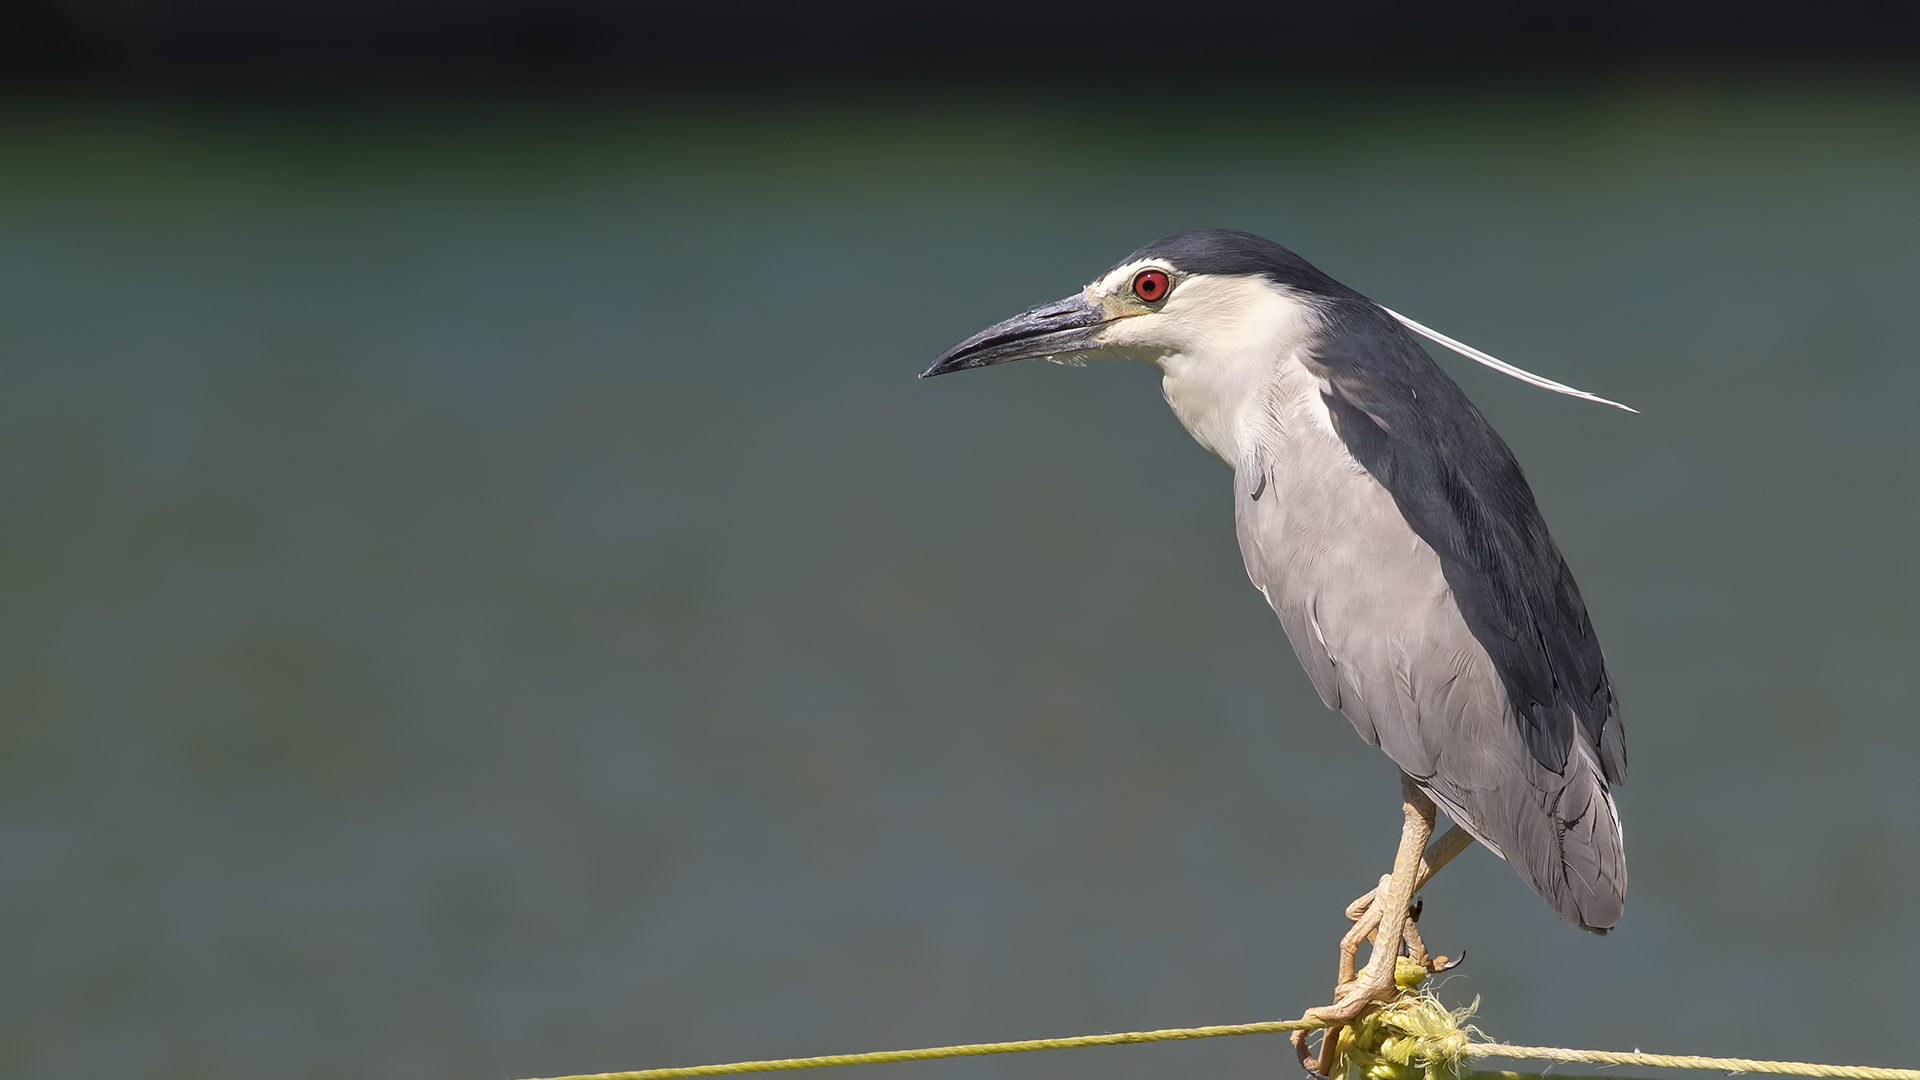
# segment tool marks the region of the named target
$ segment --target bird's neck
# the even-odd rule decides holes
[[[1288,380],[1313,380],[1298,360],[1316,324],[1314,312],[1304,301],[1271,287],[1244,290],[1206,323],[1206,333],[1157,359],[1163,378],[1163,394],[1180,422],[1201,445],[1231,467],[1237,467],[1272,420],[1269,403]]]

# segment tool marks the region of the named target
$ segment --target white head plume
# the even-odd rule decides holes
[[[1614,407],[1637,414],[1637,410],[1619,403],[1531,373],[1502,361],[1485,352],[1440,333],[1397,312],[1382,306],[1382,310],[1413,331],[1457,353],[1516,379],[1547,390]]]

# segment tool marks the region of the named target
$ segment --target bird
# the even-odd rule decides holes
[[[1602,935],[1622,918],[1627,881],[1623,832],[1611,789],[1627,776],[1625,739],[1614,685],[1581,594],[1512,451],[1419,341],[1426,338],[1537,385],[1609,405],[1619,404],[1513,367],[1383,307],[1267,238],[1231,229],[1195,229],[1143,246],[1070,297],[1038,306],[978,332],[937,357],[921,378],[1026,359],[1143,361],[1159,368],[1165,400],[1195,441],[1232,470],[1235,527],[1248,578],[1272,608],[1320,697],[1400,769],[1404,822],[1392,872],[1348,907],[1333,1004],[1306,1012],[1328,1028],[1317,1059],[1296,1031],[1302,1065],[1321,1075],[1331,1070],[1338,1027],[1394,995],[1401,956],[1435,972],[1457,962],[1429,955],[1415,928],[1414,892],[1456,854],[1477,841],[1503,859],[1568,923]],[[1438,804],[1454,826],[1430,846]],[[1361,943],[1373,945],[1364,971],[1353,971]]]

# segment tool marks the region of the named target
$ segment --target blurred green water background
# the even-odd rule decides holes
[[[1566,928],[1493,856],[1475,850],[1425,892],[1428,941],[1469,960],[1443,994],[1485,998],[1481,1026],[1517,1042],[1908,1065],[1920,881],[1920,730],[1910,689],[1920,637],[1920,329],[1920,85],[1836,80],[1708,85],[1628,79],[1602,84],[1254,93],[1179,89],[1122,110],[1091,92],[680,100],[535,97],[318,105],[15,99],[0,126],[0,1071],[34,1077],[506,1077],[1279,1017],[1325,998],[1342,905],[1385,869],[1398,826],[1392,766],[1319,703],[1238,562],[1224,471],[1178,429],[1146,368],[1018,365],[922,383],[912,376],[952,341],[1030,304],[1065,294],[1143,242],[1178,228],[1225,224],[1271,235],[1382,302],[1518,364],[1639,407],[1635,417],[1550,395],[1441,356],[1516,449],[1584,589],[1624,698],[1633,776],[1621,793],[1633,876],[1626,921],[1606,940]],[[878,1069],[861,1076],[1270,1076],[1293,1068],[1280,1041],[1246,1039]]]

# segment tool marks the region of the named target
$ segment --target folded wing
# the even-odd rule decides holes
[[[1312,378],[1281,382],[1272,401],[1272,437],[1245,463],[1236,486],[1237,521],[1248,572],[1273,606],[1323,699],[1420,782],[1456,821],[1505,858],[1569,922],[1602,931],[1620,918],[1626,879],[1623,848],[1609,786],[1626,778],[1624,739],[1610,677],[1579,593],[1510,451],[1452,381],[1389,314],[1358,298],[1329,305],[1326,317],[1344,322],[1301,362]]]

